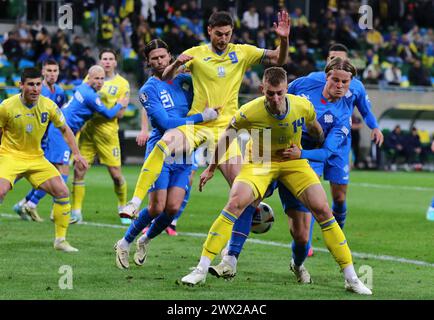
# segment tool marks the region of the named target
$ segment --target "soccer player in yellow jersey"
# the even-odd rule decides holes
[[[242,45],[230,43],[234,27],[234,23],[229,12],[216,12],[211,15],[208,22],[208,33],[210,37],[210,43],[189,49],[179,56],[176,61],[167,67],[163,75],[163,79],[171,79],[181,69],[186,68],[191,72],[194,90],[194,98],[189,115],[202,112],[208,106],[219,109],[219,115],[216,120],[197,125],[185,125],[166,132],[144,163],[141,173],[138,179],[133,197],[121,213],[121,217],[127,217],[134,218],[143,199],[151,186],[159,176],[165,158],[172,153],[185,151],[189,153],[203,143],[208,143],[208,153],[212,153],[220,135],[225,129],[238,108],[238,98],[239,90],[245,71],[252,65],[262,63],[272,65],[283,65],[287,60],[290,25],[288,13],[284,11],[278,14],[278,22],[274,25],[276,34],[280,39],[280,46],[274,50],[261,49],[250,45]],[[232,183],[239,171],[242,160],[238,145],[235,140],[230,147],[226,156],[221,160],[219,167],[228,183]],[[256,208],[249,207],[253,212]]]
[[[120,144],[118,134],[119,127],[118,122],[118,116],[112,119],[108,119],[99,115],[95,115],[91,120],[87,122],[80,134],[78,144],[83,157],[87,160],[89,164],[93,163],[95,156],[98,156],[100,163],[106,166],[114,183],[114,189],[118,199],[118,209],[120,209],[127,203],[127,184],[121,170],[121,161]],[[101,98],[102,103],[108,108],[115,106],[118,100],[125,97],[129,97],[130,93],[130,87],[128,81],[116,72],[117,62],[116,52],[111,49],[103,49],[99,55],[99,64],[104,68],[105,74],[105,79],[103,88],[98,93]],[[72,195],[72,222],[82,222],[82,206],[85,195],[85,179],[86,170],[75,170],[74,177]],[[123,113],[119,116],[122,117]]]
[[[322,143],[324,136],[321,126],[316,119],[316,114],[313,105],[305,98],[287,94],[287,82],[286,73],[282,68],[272,67],[265,71],[261,88],[264,95],[244,105],[235,114],[232,121],[219,141],[214,154],[214,160],[202,174],[200,184],[201,189],[209,179],[211,179],[216,168],[221,154],[228,148],[228,144],[237,137],[236,132],[242,129],[247,129],[250,133],[253,141],[250,145],[249,155],[249,161],[244,163],[239,174],[232,185],[228,202],[209,230],[208,236],[204,244],[200,261],[196,268],[189,274],[182,278],[182,284],[194,285],[205,282],[209,266],[216,255],[223,249],[231,234],[233,225],[246,207],[251,204],[261,200],[271,182],[277,179],[311,210],[321,227],[324,240],[327,247],[344,273],[346,288],[360,294],[372,294],[370,290],[359,280],[355,272],[350,251],[344,234],[333,216],[332,212],[328,205],[326,194],[317,176],[306,159],[290,160],[283,160],[283,153],[289,146],[294,145],[301,149],[302,126],[305,125],[310,135],[317,138],[318,143]],[[262,155],[260,159],[254,155]]]
[[[42,189],[54,197],[53,209],[55,228],[55,235],[54,248],[67,252],[79,251],[66,241],[66,236],[70,215],[69,191],[58,170],[45,158],[41,146],[41,140],[50,121],[59,128],[72,151],[74,155],[76,168],[86,169],[88,165],[86,161],[81,155],[75,141],[74,135],[68,126],[60,109],[53,101],[41,95],[42,75],[38,69],[32,68],[27,68],[22,71],[20,85],[21,93],[3,101],[0,105],[0,128],[2,132],[2,137],[0,147],[0,204],[5,196],[12,188],[17,179],[24,177],[37,189]]]

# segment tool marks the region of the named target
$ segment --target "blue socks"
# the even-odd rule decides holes
[[[296,266],[301,266],[305,260],[308,254],[309,248],[310,248],[310,244],[308,243],[304,245],[297,244],[295,241],[292,241],[291,248],[292,246],[292,257]]]
[[[133,220],[124,236],[125,240],[130,243],[133,242],[136,237],[153,219],[149,214],[148,208],[146,207],[141,210],[137,219]]]
[[[164,230],[169,226],[174,219],[174,216],[169,216],[164,212],[160,214],[159,214],[157,218],[154,220],[146,234],[147,238],[151,239],[157,236]],[[177,216],[180,211],[182,212],[181,209],[177,212]]]
[[[250,232],[253,216],[257,208],[251,205],[247,207],[236,221],[233,227],[232,233],[230,241],[229,250],[228,255],[235,256],[237,259],[240,254],[244,244],[247,239]]]
[[[176,214],[173,218],[172,220],[178,220],[183,212],[188,202],[190,196],[191,186],[189,186],[186,191],[186,193],[183,201],[180,208]]]
[[[347,212],[346,202],[344,201],[343,203],[339,203],[333,202],[332,208],[333,214],[337,222],[341,228],[342,229],[344,228]]]

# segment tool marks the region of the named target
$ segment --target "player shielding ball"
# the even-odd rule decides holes
[[[309,134],[321,143],[324,137],[320,124],[317,122],[314,108],[310,102],[303,98],[287,94],[286,72],[281,68],[272,67],[266,70],[263,78],[262,91],[264,95],[242,106],[235,115],[225,134],[220,139],[214,155],[214,162],[201,174],[201,187],[213,176],[218,161],[220,148],[227,148],[229,143],[237,137],[229,131],[245,129],[251,132],[256,129],[260,131],[258,135],[254,135],[249,154],[258,154],[270,152],[269,161],[260,162],[252,157],[249,163],[244,163],[240,173],[236,178],[232,186],[228,202],[212,226],[203,247],[201,258],[196,268],[180,280],[185,284],[194,285],[205,282],[209,266],[216,255],[220,253],[229,239],[234,223],[246,207],[256,201],[261,200],[272,181],[277,179],[283,184],[313,212],[321,227],[323,237],[327,247],[339,265],[344,275],[346,289],[356,293],[369,295],[373,293],[358,279],[353,265],[351,253],[344,235],[336,221],[328,205],[326,194],[317,176],[305,159],[282,161],[282,151],[293,145],[301,147],[301,138],[303,125],[307,126]],[[261,140],[267,130],[271,130],[271,145]]]

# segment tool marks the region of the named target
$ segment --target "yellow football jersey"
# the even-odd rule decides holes
[[[3,131],[0,147],[0,154],[11,154],[20,158],[27,159],[33,159],[43,156],[43,151],[41,148],[41,140],[45,133],[50,120],[56,127],[60,127],[65,124],[65,119],[62,112],[52,100],[41,95],[38,101],[34,106],[30,108],[24,105],[20,98],[20,93],[8,99],[4,100],[0,105],[0,127]]]
[[[115,106],[117,102],[117,100],[126,96],[129,96],[130,92],[130,87],[128,81],[117,73],[113,78],[105,81],[102,89],[97,93],[100,97],[103,104],[109,109]],[[96,130],[105,134],[112,134],[117,133],[119,128],[118,123],[118,118],[108,119],[99,114],[95,114],[90,121],[88,121],[83,129],[84,130],[89,127],[92,127]],[[86,76],[85,81],[88,80]]]
[[[210,45],[203,45],[194,47],[187,50],[183,53],[195,57],[185,65],[191,72],[193,81],[194,93],[194,97],[191,109],[189,115],[202,112],[207,104],[210,107],[222,107],[219,116],[216,120],[203,124],[212,127],[226,127],[238,109],[238,96],[241,83],[247,69],[252,65],[260,63],[265,54],[265,49],[258,48],[254,46],[235,44],[230,43],[226,51],[221,56],[211,50]]]
[[[266,101],[264,96],[257,98],[242,106],[235,115],[231,123],[234,128],[248,130],[251,135],[251,140],[246,147],[246,160],[253,162],[260,160],[281,161],[280,156],[276,155],[276,151],[290,147],[294,143],[301,149],[301,138],[303,125],[311,124],[316,118],[315,110],[311,102],[304,98],[287,93],[286,97],[287,109],[287,113],[279,117],[271,114],[266,105]]]

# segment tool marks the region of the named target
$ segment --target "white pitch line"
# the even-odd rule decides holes
[[[384,261],[390,261],[423,266],[434,267],[434,263],[431,263],[424,261],[415,260],[392,256],[384,255],[378,255],[367,253],[352,252],[352,256],[363,259],[370,259]],[[288,244],[271,241],[267,241],[255,239],[248,239],[247,242],[264,245],[271,246],[286,248],[290,249],[292,247]],[[110,224],[89,222],[83,222],[78,225],[84,225],[88,226],[97,227],[119,229],[127,229],[127,226]],[[181,235],[200,238],[204,238],[208,235],[201,233],[179,232],[177,233]],[[10,214],[0,213],[1,217],[17,219],[20,217]],[[314,251],[327,253],[329,252],[327,249],[318,247],[313,247]]]
[[[392,189],[397,190],[395,189],[404,190],[424,191],[427,191],[434,192],[434,188],[427,187],[409,186],[387,185],[381,184],[361,183],[350,183],[349,186],[356,186],[372,188],[383,189]]]

